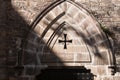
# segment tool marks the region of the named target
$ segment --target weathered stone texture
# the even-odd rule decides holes
[[[112,40],[114,40],[114,44],[113,49],[114,47],[114,54],[115,52],[116,56],[117,63],[120,63],[119,59],[120,61],[119,57],[117,57],[118,56],[120,55],[120,45],[119,47],[120,43],[120,37],[119,39],[120,33],[120,29],[119,31],[120,25],[120,0],[76,0],[76,2],[78,2],[82,4],[83,4],[84,7],[88,7],[86,8],[89,9],[90,13],[91,13],[95,16],[98,21],[99,22],[103,25],[107,27],[110,31],[114,33],[116,35],[113,37],[116,37]],[[88,4],[89,2],[89,6]],[[85,3],[87,4],[84,4]]]
[[[45,7],[46,6],[52,2],[50,1],[55,1],[53,0],[0,0],[0,80],[8,80],[8,77],[9,79],[10,80],[17,80],[18,78],[12,77],[9,78],[8,75],[12,76],[16,74],[15,73],[13,69],[11,69],[7,72],[5,71],[9,70],[6,68],[6,64],[8,67],[15,66],[17,63],[17,56],[19,52],[21,49],[22,40],[26,37],[26,32],[29,30],[30,26],[29,26],[34,20],[37,16]],[[76,1],[76,2],[81,4],[87,9],[88,9],[90,13],[94,15],[98,21],[110,29],[115,35],[114,46],[113,46],[116,56],[117,64],[120,65],[120,26],[120,0],[73,0]],[[118,80],[120,79],[120,75],[112,78],[107,77],[101,78],[98,77],[94,80]],[[33,78],[32,79],[29,75],[28,77],[23,77],[19,78],[21,80],[32,80]],[[103,70],[98,69],[97,71],[101,73],[99,74],[106,72]],[[34,38],[30,38],[34,40],[36,39]],[[34,52],[37,50],[33,50]],[[119,69],[118,67],[118,71],[120,71]],[[33,60],[31,59],[30,59],[31,61]],[[33,47],[32,44],[31,46]],[[28,54],[27,56],[29,56]],[[9,71],[9,75],[8,73]],[[26,62],[27,64],[27,61]]]

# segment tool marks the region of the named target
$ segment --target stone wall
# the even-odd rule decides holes
[[[114,51],[116,55],[117,63],[118,64],[120,63],[119,59],[120,51],[120,45],[119,47],[120,43],[120,13],[119,15],[120,11],[120,0],[75,0],[79,2],[91,12],[89,13],[92,13],[101,24],[106,27],[112,32],[114,33],[114,37],[113,42],[114,40],[114,46],[113,44]]]
[[[23,41],[26,36],[26,33],[29,29],[31,24],[39,13],[49,4],[54,0],[0,0],[0,80],[18,80],[17,76],[16,76],[18,71],[14,68],[18,63],[18,56],[20,52],[21,54],[21,49]],[[119,74],[120,68],[119,70],[120,62],[120,0],[73,0],[75,1],[79,4],[82,4],[90,13],[94,15],[99,22],[104,26],[105,26],[111,31],[114,33],[113,39],[114,45],[113,43],[114,52],[116,56],[116,59],[118,68],[117,72],[118,72],[116,76],[120,77],[119,76]],[[19,79],[21,80],[25,80],[30,79],[35,77],[32,76],[28,76],[24,77],[20,77]],[[113,79],[114,80],[119,80],[119,78],[117,79],[117,77],[112,77]],[[103,79],[105,80],[109,80],[111,79],[105,78]],[[99,80],[98,78],[97,80]]]

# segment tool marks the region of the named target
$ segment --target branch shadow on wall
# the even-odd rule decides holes
[[[9,30],[7,34],[7,38],[6,36],[7,42],[5,43],[7,43],[6,47],[8,48],[7,53],[8,53],[7,56],[7,62],[6,60],[7,64],[8,72],[8,77],[12,76],[19,75],[21,73],[29,75],[32,75],[40,72],[40,70],[38,67],[39,67],[42,67],[38,65],[42,65],[42,64],[38,58],[36,57],[40,56],[36,53],[40,53],[42,48],[42,47],[39,46],[41,45],[45,45],[47,44],[43,41],[40,41],[40,38],[35,31],[31,30],[31,27],[25,20],[14,8],[11,4],[11,0],[7,0],[9,1],[6,1],[6,19],[5,23],[7,27],[5,28],[8,30]],[[53,56],[58,59],[59,59],[59,60],[64,67],[63,61],[57,56],[55,54],[47,45],[46,48],[51,53],[53,53]],[[10,58],[12,57],[15,57],[13,58],[12,59],[11,61]],[[92,76],[92,80],[93,80],[93,75],[90,76]],[[60,35],[59,33],[58,35]],[[37,68],[36,66],[37,66],[38,66]],[[18,72],[19,74],[17,74]]]
[[[7,53],[7,59],[6,63],[8,70],[8,76],[13,76],[21,74],[21,73],[26,72],[26,74],[30,75],[35,74],[35,70],[37,65],[41,65],[37,59],[36,60],[37,54],[35,53],[39,53],[41,51],[41,47],[38,46],[41,45],[46,45],[44,41],[41,41],[40,45],[39,42],[39,38],[37,34],[36,36],[36,31],[35,33],[32,29],[31,31],[31,27],[22,16],[22,15],[17,12],[14,8],[11,3],[11,0],[7,0],[9,1],[5,1],[6,7],[5,13],[6,15],[6,19],[4,24],[6,24],[6,29],[8,30],[6,40],[7,38],[6,47],[8,48]],[[58,58],[60,60],[56,55],[55,56],[53,51],[49,50],[52,54],[53,52],[54,57]],[[38,70],[40,69],[36,70],[37,72],[41,72]],[[49,49],[48,46],[47,49]],[[34,32],[35,34],[33,34]],[[62,64],[62,61],[61,62]],[[36,67],[33,67],[34,66]]]

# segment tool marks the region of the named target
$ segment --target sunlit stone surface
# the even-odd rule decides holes
[[[41,56],[41,62],[43,62],[47,64],[49,62],[59,63],[62,62],[66,64],[66,66],[75,66],[84,62],[84,66],[87,63],[95,65],[109,65],[110,63],[109,58],[110,58],[109,54],[111,54],[111,52],[108,46],[107,39],[101,30],[98,29],[100,28],[96,20],[95,19],[91,17],[91,15],[84,9],[80,7],[76,4],[71,1],[67,1],[58,5],[45,15],[34,29],[38,35],[39,35],[41,40],[43,40],[45,44],[42,48],[42,54],[38,54]],[[57,41],[62,40],[64,40],[64,34],[67,34],[67,40],[72,40],[72,43],[67,43],[67,49],[64,49],[64,43],[60,43]],[[47,51],[46,46],[52,51],[45,52]],[[67,63],[70,63],[75,65],[67,65]],[[64,24],[61,26],[59,25]]]
[[[87,74],[82,73],[81,71],[77,73],[78,75],[85,74],[80,80],[83,78],[85,79],[92,80],[87,78],[89,73],[95,74],[89,77],[95,80],[120,80],[120,74],[118,73],[112,76],[114,72],[114,68],[119,72],[120,71],[118,67],[114,67],[115,64],[114,54],[118,54],[116,60],[118,65],[120,64],[119,55],[120,50],[119,49],[119,31],[120,17],[119,13],[120,13],[119,7],[120,1],[118,0],[56,0],[0,0],[0,49],[1,47],[0,56],[0,80],[14,80],[34,80],[35,76],[41,72],[41,70],[45,70],[49,68],[62,68],[66,67],[68,68],[72,66],[74,69],[83,67],[91,71]],[[110,28],[110,30],[115,31],[115,36],[118,40],[115,40],[114,49],[114,53],[111,51],[110,44],[107,37],[102,31],[99,24],[94,17],[96,17],[99,22],[105,26]],[[54,2],[55,1],[57,2],[45,9],[49,5]],[[66,49],[65,46],[65,41],[70,41],[68,40],[72,40],[72,42],[66,42]],[[67,34],[66,39],[63,35]],[[60,44],[59,40],[63,41]],[[60,2],[63,3],[56,4]],[[70,80],[69,78],[65,80]],[[18,73],[20,70],[20,74]],[[20,67],[23,66],[24,68]],[[42,79],[37,79],[40,80]],[[53,80],[55,79],[50,79]]]

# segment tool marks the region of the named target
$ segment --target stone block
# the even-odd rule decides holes
[[[32,76],[36,75],[40,73],[42,68],[46,68],[45,67],[44,65],[24,65],[24,75],[31,75]]]
[[[76,2],[83,3],[87,2],[84,0],[73,0]]]
[[[53,52],[55,52],[55,54],[65,53],[64,44],[61,43],[60,45],[54,45],[53,50],[52,48]]]
[[[35,80],[35,77],[33,76],[29,76],[25,75],[24,76],[20,76],[19,75],[18,80]]]
[[[0,50],[0,57],[6,57],[6,51],[4,50]]]
[[[10,66],[7,70],[7,75],[10,77],[16,76],[17,72],[18,71],[13,68],[10,68]]]
[[[3,65],[1,66],[6,65],[6,58],[4,57],[0,57],[0,65]]]
[[[78,45],[84,45],[84,41],[79,39],[74,39],[73,42],[73,44]]]
[[[112,78],[114,77],[112,76],[105,76],[101,78],[103,79],[101,80],[116,80]]]
[[[7,55],[7,57],[17,57],[19,50],[17,49],[12,49],[8,51],[6,51]]]
[[[112,21],[116,22],[120,22],[120,18],[118,17],[114,17],[113,16]]]
[[[34,67],[26,67],[25,70],[25,74],[28,75],[35,75],[35,72],[36,68]],[[31,66],[32,66],[32,65],[31,64]]]
[[[7,69],[5,68],[0,68],[0,77],[2,74],[7,75],[6,72],[7,74]]]
[[[94,77],[94,80],[100,80],[102,79],[98,77]]]
[[[15,66],[17,62],[17,57],[8,57],[6,63],[8,66]]]
[[[108,74],[107,73],[106,70],[106,66],[98,66],[97,69],[97,74],[101,76],[104,75]]]
[[[9,77],[9,80],[18,80],[18,78],[14,77]]]
[[[0,80],[8,80],[7,69],[3,68],[0,68]]]
[[[75,54],[77,55],[74,60],[79,61],[84,63],[85,62],[91,62],[90,56],[89,53],[82,53],[84,54],[77,53],[79,54]]]
[[[4,77],[0,77],[0,80],[8,80],[10,78]]]
[[[26,46],[26,50],[24,50],[32,53],[33,53],[37,51],[37,48],[38,46],[32,43],[28,43]]]
[[[113,80],[120,80],[120,76],[115,76],[114,75]]]
[[[40,39],[38,34],[36,32],[32,31],[31,31],[28,36],[27,40],[33,43],[35,42],[39,42],[40,40],[38,39]]]
[[[36,64],[37,62],[36,53],[33,53],[25,52],[23,57],[23,61],[25,61],[22,63],[26,65],[27,64]]]
[[[57,61],[60,62],[64,62],[62,63],[66,62],[70,62],[74,60],[74,56],[73,58],[74,55],[73,54],[69,54],[65,53],[63,54],[61,53],[56,55],[57,59],[56,63]]]
[[[91,66],[88,67],[87,65],[86,68],[87,66],[89,70],[89,67],[90,67],[91,71],[91,74],[92,72],[95,76],[96,78],[97,74],[97,66]]]
[[[60,61],[59,57],[58,57],[54,54],[45,54],[40,56],[41,62],[45,63],[49,63],[56,62],[59,60],[60,63]]]
[[[71,53],[84,53],[88,52],[88,48],[87,50],[85,43],[84,45],[79,46],[81,45],[77,45],[71,46],[71,49],[69,51],[69,45],[68,47],[68,51],[66,52]]]
[[[28,76],[26,77],[19,77],[18,80],[32,80],[30,78],[32,77]]]
[[[6,46],[6,42],[5,41],[1,41],[0,44],[0,48],[5,48]]]

